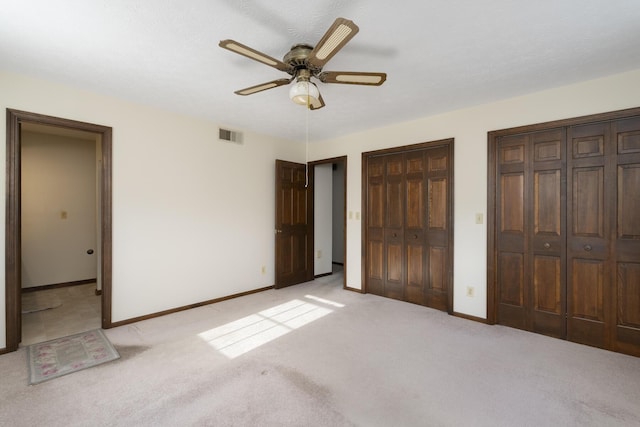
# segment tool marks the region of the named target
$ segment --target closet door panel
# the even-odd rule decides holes
[[[384,284],[384,296],[396,299],[404,299],[404,289],[406,280],[404,264],[405,260],[404,241],[405,213],[405,206],[406,200],[405,187],[404,154],[385,156],[385,195],[386,193],[384,230],[385,236],[385,268],[386,272]]]
[[[616,210],[612,254],[614,261],[614,274],[612,279],[614,320],[613,337],[614,348],[619,351],[640,356],[640,116],[614,122],[612,126],[613,138],[616,144],[615,158]]]
[[[497,223],[497,245],[498,249],[497,260],[498,285],[497,316],[498,323],[521,329],[529,329],[530,320],[529,297],[529,288],[526,283],[526,262],[527,242],[525,216],[526,204],[525,193],[529,137],[525,135],[515,135],[501,138],[498,146],[499,172],[497,181],[498,185],[496,197],[497,203],[496,211]]]
[[[526,210],[531,226],[527,229],[532,238],[527,250],[532,271],[530,278],[532,331],[563,339],[566,335],[565,318],[566,300],[565,271],[566,201],[566,141],[564,129],[554,129],[534,133],[529,137],[532,148],[532,175],[533,195],[530,204],[532,208]]]
[[[425,185],[426,165],[424,151],[409,152],[405,154],[406,177],[406,225],[404,230],[406,254],[406,268],[407,278],[405,290],[405,297],[407,301],[419,304],[424,304],[424,292],[428,269],[426,262],[427,256],[424,230],[426,212],[425,199]]]
[[[366,175],[367,179],[367,204],[366,209],[367,221],[366,264],[367,268],[365,272],[366,276],[367,292],[379,295],[384,295],[385,256],[384,237],[385,203],[386,203],[384,178],[385,164],[383,157],[373,157],[368,160]]]
[[[610,331],[606,326],[610,321],[611,290],[609,252],[610,223],[612,207],[605,191],[608,168],[605,147],[610,145],[609,123],[598,123],[568,128],[568,142],[570,149],[568,178],[568,235],[567,266],[568,270],[567,309],[567,338],[572,341],[603,348],[609,347]]]
[[[441,310],[448,310],[448,293],[450,277],[449,273],[451,262],[448,255],[450,219],[449,207],[451,203],[450,198],[451,193],[449,176],[450,160],[447,148],[443,147],[426,151],[427,169],[426,173],[427,201],[426,212],[427,222],[425,232],[426,236],[425,240],[427,257],[426,264],[429,268],[424,270],[428,272],[427,283],[424,292],[424,302],[427,306]]]

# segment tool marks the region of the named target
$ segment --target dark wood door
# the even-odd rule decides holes
[[[610,227],[611,215],[614,210],[611,204],[613,193],[604,187],[612,184],[607,177],[610,173],[606,153],[611,145],[608,122],[570,127],[568,133],[570,154],[568,165],[568,212],[567,271],[568,276],[567,291],[567,338],[572,341],[603,348],[610,346],[606,325],[611,323],[611,310],[607,309],[611,303],[611,266],[608,261],[610,252]]]
[[[565,337],[565,210],[565,141],[563,128],[500,138],[498,150],[498,163],[499,173],[497,193],[498,246],[498,323],[561,338]]]
[[[640,116],[614,120],[605,120],[498,137],[496,148],[496,319],[498,323],[606,349],[640,355]]]
[[[366,203],[365,282],[366,292],[423,305],[451,312],[451,255],[450,238],[451,189],[450,146],[436,147],[367,156],[364,174],[366,181]]]
[[[611,249],[613,290],[612,295],[612,338],[614,350],[640,356],[640,117],[614,121],[611,129],[612,135],[611,174],[613,183],[617,184],[617,189],[610,188],[616,193],[612,197],[616,211],[611,219],[613,232]]]
[[[306,165],[276,160],[276,209],[275,232],[275,287],[280,288],[312,280],[312,260],[310,220],[310,215],[306,177]]]

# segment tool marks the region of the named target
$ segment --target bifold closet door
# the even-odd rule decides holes
[[[640,116],[617,121],[612,124],[612,131],[616,153],[613,157],[616,163],[614,175],[617,186],[615,207],[616,211],[612,250],[612,256],[614,260],[614,311],[613,344],[615,350],[640,356]]]
[[[497,216],[498,278],[498,323],[561,338],[565,337],[565,193],[566,189],[564,177],[565,140],[562,128],[526,134],[502,137],[498,147]]]
[[[559,128],[499,137],[497,141],[496,210],[496,314],[498,323],[606,349],[640,355],[640,117],[635,117],[572,125]]]
[[[367,163],[367,211],[366,272],[367,292],[387,297],[424,305],[442,310],[448,310],[448,293],[450,277],[449,241],[450,227],[450,163],[448,146],[369,157]]]
[[[568,181],[571,189],[569,203],[568,271],[570,279],[568,283],[568,340],[636,355],[640,355],[640,117],[573,127],[569,128],[569,138],[572,151]]]

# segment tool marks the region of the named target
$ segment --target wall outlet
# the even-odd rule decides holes
[[[261,272],[264,276],[266,273],[266,266],[264,265],[263,264],[261,268]]]
[[[318,259],[322,258],[322,250],[317,250],[317,257]]]
[[[466,289],[466,296],[469,297],[474,297],[475,295],[475,288],[472,286],[467,286]]]
[[[483,214],[481,213],[476,213],[475,216],[475,223],[478,224],[483,224]]]

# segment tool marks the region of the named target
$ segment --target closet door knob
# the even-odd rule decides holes
[[[546,242],[547,243],[543,243],[545,244],[543,245],[545,249],[549,249],[551,247],[550,243]]]
[[[584,246],[584,250],[588,252],[592,250],[592,246],[588,244]]]
[[[414,239],[418,239],[418,235],[416,234],[414,234]]]

